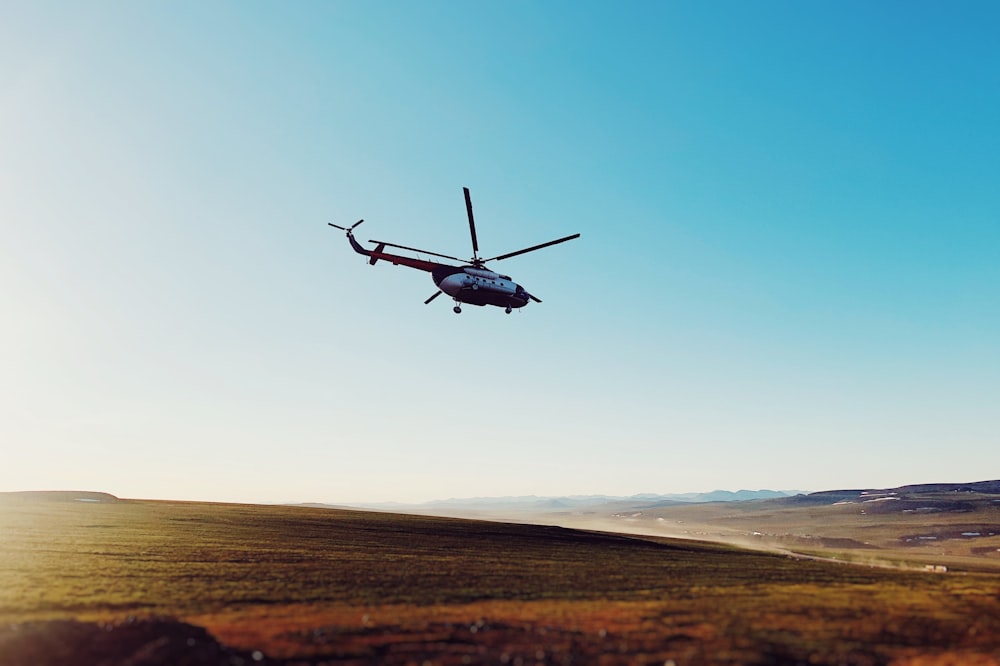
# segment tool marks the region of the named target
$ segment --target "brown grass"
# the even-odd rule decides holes
[[[137,501],[105,503],[45,502],[9,498],[0,505],[0,621],[8,623],[65,618],[92,620],[138,615],[169,615],[205,627],[227,644],[302,663],[420,663],[427,658],[440,663],[535,663],[761,663],[962,663],[954,659],[1000,661],[1000,577],[985,574],[927,575],[809,561],[694,542],[633,538],[547,527],[308,508]]]

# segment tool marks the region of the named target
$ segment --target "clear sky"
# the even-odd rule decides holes
[[[415,2],[14,2],[0,4],[0,490],[88,489],[130,497],[239,501],[418,501],[450,497],[869,487],[1000,478],[1000,6],[993,2]],[[426,272],[364,262],[328,224],[367,219],[358,234],[463,257],[471,253],[461,187],[471,188],[482,253],[489,257],[580,231],[581,239],[492,265],[544,300],[511,314],[468,306],[457,316],[444,296],[425,306],[435,287]]]

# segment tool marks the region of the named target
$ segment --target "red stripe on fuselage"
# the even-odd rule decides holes
[[[441,267],[451,267],[449,265],[386,253],[370,251],[368,253],[371,259],[388,261],[394,265],[401,265],[429,272]]]

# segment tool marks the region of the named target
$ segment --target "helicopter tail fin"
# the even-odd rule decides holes
[[[369,265],[375,265],[379,259],[379,255],[381,254],[385,247],[385,243],[378,243],[377,247],[370,253]]]

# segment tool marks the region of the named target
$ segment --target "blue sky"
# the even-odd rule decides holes
[[[6,3],[0,10],[0,328],[1,490],[81,488],[137,497],[238,501],[410,501],[486,495],[623,494],[749,488],[822,489],[995,478],[1000,470],[1000,193],[1000,51],[993,32],[1000,12],[993,3],[606,2]],[[367,219],[358,234],[463,257],[470,253],[461,187],[471,188],[482,252],[489,257],[580,231],[577,241],[494,264],[545,301],[513,314],[468,307],[457,317],[445,298],[422,304],[436,289],[425,272],[365,263],[327,223]]]

